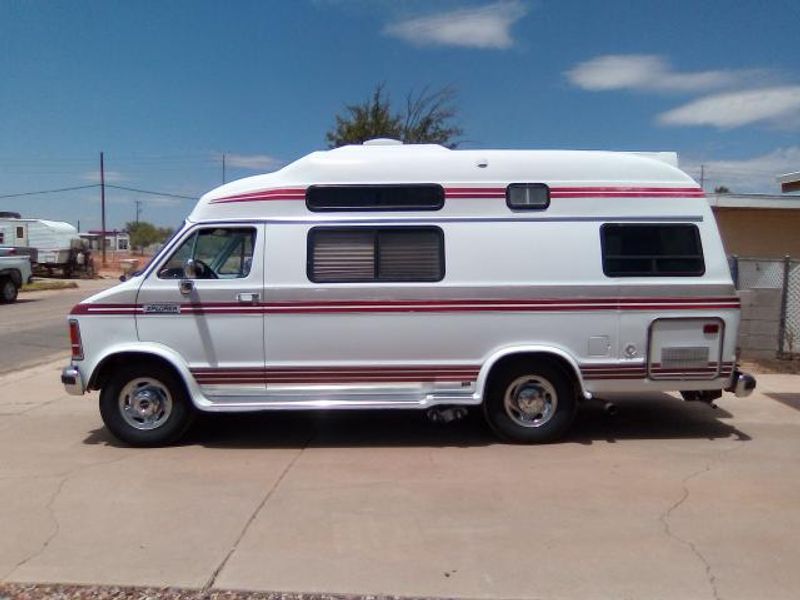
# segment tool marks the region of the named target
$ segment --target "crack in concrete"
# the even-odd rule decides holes
[[[314,437],[313,432],[303,445],[287,464],[273,484],[267,491],[260,502],[245,523],[242,529],[224,558],[212,572],[209,578],[202,588],[202,592],[206,592],[214,586],[220,574],[238,548],[240,543],[255,520],[258,515],[273,495],[291,469],[303,453],[309,446]]]
[[[80,473],[88,469],[100,466],[109,465],[130,458],[130,456],[123,456],[111,460],[92,463],[87,465],[83,465],[70,470],[62,474],[55,474],[51,477],[61,477],[54,491],[45,506],[49,516],[54,524],[53,529],[38,549],[29,554],[12,567],[10,571],[0,577],[0,581],[5,581],[10,577],[21,567],[42,555],[60,532],[60,523],[53,508],[56,502],[67,482]],[[39,479],[45,477],[33,477],[30,479]]]
[[[672,514],[689,500],[690,495],[689,482],[694,479],[711,471],[724,456],[742,447],[741,445],[737,445],[720,452],[716,458],[709,460],[704,467],[689,474],[681,481],[682,489],[682,496],[658,517],[662,524],[666,535],[689,548],[694,555],[703,564],[706,578],[713,596],[714,600],[722,600],[717,584],[717,578],[710,563],[694,542],[679,535],[672,530],[669,520]]]

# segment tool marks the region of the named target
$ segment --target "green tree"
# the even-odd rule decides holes
[[[717,193],[721,194],[726,193],[730,193],[730,189],[727,187],[723,185],[715,187],[714,192]]]
[[[335,126],[325,134],[329,147],[333,148],[348,144],[358,144],[373,138],[383,137],[398,139],[408,143],[432,143],[444,145],[451,148],[456,147],[463,131],[455,122],[458,111],[456,104],[456,92],[454,88],[447,86],[438,90],[432,90],[427,86],[418,93],[410,92],[406,97],[405,110],[397,112],[392,109],[390,97],[385,92],[383,83],[377,85],[371,96],[362,103],[346,105],[343,112],[335,116]]]
[[[159,228],[148,222],[141,221],[126,223],[126,229],[129,234],[132,246],[141,252],[145,247],[162,242],[171,235],[173,230],[170,228]]]

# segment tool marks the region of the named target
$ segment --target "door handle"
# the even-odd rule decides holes
[[[258,302],[260,294],[256,292],[243,292],[241,293],[237,293],[236,298],[239,303],[248,304],[254,304]]]

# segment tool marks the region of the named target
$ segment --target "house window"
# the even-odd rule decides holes
[[[698,227],[692,224],[608,224],[601,226],[601,239],[603,270],[606,275],[612,277],[669,276],[701,276],[705,271],[703,253]]]
[[[17,227],[16,228],[16,238],[19,239],[23,239],[24,237],[24,228],[19,226]]]
[[[310,230],[308,239],[307,277],[317,283],[374,282],[429,282],[442,280],[444,276],[444,244],[443,233],[439,227],[389,227],[377,228],[355,227],[321,227]]]
[[[547,208],[550,203],[550,191],[548,185],[541,183],[513,183],[506,187],[506,200],[507,206],[513,210],[542,210]]]
[[[406,184],[404,185],[313,185],[306,190],[306,203],[309,210],[317,212],[344,211],[415,211],[440,210],[444,204],[444,188],[437,184]]]
[[[4,232],[0,232],[0,244],[4,244],[5,242],[5,236]]]
[[[118,250],[128,250],[128,240],[123,238],[124,239],[118,239]]]

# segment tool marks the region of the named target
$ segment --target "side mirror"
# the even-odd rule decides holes
[[[198,270],[196,262],[190,258],[185,262],[183,270],[184,272],[184,277],[188,279],[196,279],[198,276]]]

